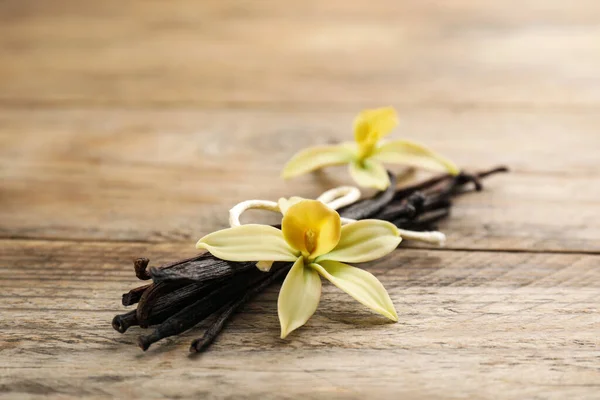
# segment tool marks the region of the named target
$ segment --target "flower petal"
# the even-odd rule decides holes
[[[362,144],[366,142],[375,142],[390,133],[398,123],[398,117],[396,111],[391,107],[385,107],[383,108],[364,110],[359,113],[354,122],[354,130],[355,140],[358,144]]]
[[[299,251],[305,256],[311,259],[315,258],[330,251],[337,245],[340,238],[341,222],[339,214],[321,202],[316,200],[302,200],[288,209],[282,221],[282,230],[284,238],[291,247]]]
[[[385,168],[381,163],[368,159],[364,159],[361,164],[355,162],[350,164],[349,169],[351,175],[354,180],[359,186],[375,188],[379,190],[385,190],[390,184],[389,177]]]
[[[335,261],[322,261],[324,262],[310,264],[310,267],[314,269],[322,276],[361,303],[376,312],[394,321],[398,322],[398,316],[392,301],[384,287],[378,279],[370,273],[361,269]]]
[[[274,261],[261,260],[256,263],[256,266],[260,271],[265,272],[269,272],[274,262]]]
[[[420,144],[406,140],[397,140],[382,145],[374,151],[372,158],[382,162],[403,164],[428,170],[447,172],[453,175],[457,175],[460,171],[456,164],[435,152]]]
[[[196,248],[201,249],[205,249],[215,256],[224,260],[233,261],[260,261],[264,260],[281,261],[295,261],[299,254],[291,248],[285,240],[281,230],[270,226],[257,224],[248,224],[214,232],[205,236],[197,242]]]
[[[281,176],[286,179],[298,176],[306,173],[326,166],[344,164],[353,160],[355,157],[354,143],[343,144],[332,146],[321,146],[308,148],[299,152],[290,159],[282,171]]]
[[[301,197],[294,196],[288,199],[284,198],[280,198],[278,201],[278,204],[281,214],[285,215],[285,214],[289,208],[290,207],[295,204],[305,199]]]
[[[332,251],[317,258],[316,262],[320,264],[322,260],[331,260],[356,263],[371,261],[382,257],[390,253],[397,248],[402,239],[397,228],[389,222],[381,220],[371,219],[355,222],[342,226],[340,240],[338,244]]]
[[[300,257],[291,268],[284,281],[279,293],[278,302],[278,313],[281,329],[281,339],[285,338],[289,333],[305,324],[316,310],[320,299],[321,291],[321,281],[317,272],[313,269],[304,267],[303,257]]]

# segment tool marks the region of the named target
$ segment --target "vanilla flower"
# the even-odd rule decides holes
[[[372,310],[394,321],[399,320],[393,304],[383,285],[370,273],[347,264],[371,261],[382,257],[393,251],[401,241],[398,229],[391,223],[380,220],[362,220],[342,225],[339,213],[319,201],[295,199],[286,203],[281,230],[271,226],[256,224],[242,225],[214,232],[199,240],[196,247],[207,250],[218,258],[231,261],[255,261],[266,260],[294,262],[280,290],[278,301],[278,312],[281,328],[281,337],[285,338],[289,333],[305,324],[317,309],[321,293],[321,276]]]
[[[380,143],[381,139],[388,135],[398,123],[397,115],[394,109],[390,107],[362,111],[356,118],[354,122],[354,134],[355,142],[350,142],[329,146],[319,146],[306,149],[299,152],[286,164],[282,172],[282,177],[288,179],[327,166],[333,165],[348,164],[351,175],[358,185],[383,190],[389,186],[390,182],[385,168],[382,163],[400,164],[435,171],[443,171],[455,175],[459,173],[458,167],[452,162],[422,145],[408,140],[397,140],[384,143]]]

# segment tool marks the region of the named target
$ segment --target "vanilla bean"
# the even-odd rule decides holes
[[[279,268],[265,279],[261,281],[251,288],[239,299],[225,306],[223,310],[219,314],[215,321],[211,324],[202,337],[193,341],[190,347],[190,352],[198,353],[204,351],[215,339],[224,327],[228,319],[232,316],[235,311],[276,280],[289,271],[289,268]]]
[[[117,315],[113,318],[112,323],[113,328],[119,332],[122,333],[126,332],[129,327],[138,325],[136,310],[133,310],[128,313]]]
[[[470,191],[469,189],[465,189],[465,186],[470,183],[473,183],[473,189],[476,191],[480,191],[483,189],[483,185],[477,175],[461,172],[459,175],[452,177],[446,181],[443,185],[441,184],[428,190],[429,194],[438,198],[447,198],[460,193]]]
[[[150,273],[155,283],[169,281],[185,279],[200,282],[226,278],[242,272],[256,268],[256,262],[232,262],[219,259],[209,253],[205,253],[195,258],[183,261],[167,268],[158,268],[152,267]]]
[[[148,284],[148,285],[141,286],[133,289],[128,292],[123,294],[122,297],[122,304],[123,306],[127,306],[132,305],[138,303],[143,294],[152,284]]]
[[[391,203],[382,211],[368,218],[380,219],[390,221],[400,219],[411,219],[416,217],[422,210],[426,201],[426,197],[420,192],[414,192],[404,199],[400,201],[397,200]]]
[[[452,178],[452,176],[448,174],[443,174],[418,183],[413,185],[407,186],[400,189],[395,192],[393,200],[400,200],[405,198],[411,194],[416,192],[425,190]]]
[[[134,261],[134,269],[137,277],[142,280],[147,280],[153,278],[152,274],[148,272],[148,265],[150,260],[147,258],[139,258]],[[208,254],[203,253],[190,258],[175,261],[170,263],[164,264],[159,267],[150,267],[150,272],[153,270],[168,270],[172,268],[176,268],[182,264],[199,260],[206,259]]]
[[[156,327],[153,332],[148,335],[143,335],[138,338],[138,345],[144,351],[148,349],[150,345],[164,338],[178,334],[191,328],[228,303],[241,297],[249,287],[259,281],[268,279],[270,275],[257,271],[252,271],[253,279],[243,274],[232,278],[230,282],[211,292],[206,296],[181,310]],[[291,267],[291,263],[284,263],[283,268]],[[272,268],[276,270],[282,267],[274,264]]]
[[[371,199],[365,199],[344,208],[340,210],[340,214],[342,217],[356,220],[368,218],[377,213],[389,204],[394,197],[396,184],[396,176],[388,171],[388,175],[390,180],[390,184],[386,190],[380,192]]]
[[[432,212],[428,212],[428,213],[415,220],[411,219],[402,219],[390,221],[399,228],[417,231],[430,231],[439,229],[435,224],[443,219],[447,218],[450,214],[449,208],[442,208]]]
[[[147,268],[149,262],[149,258],[138,258],[134,260],[134,270],[137,278],[141,280],[147,280],[151,279],[151,277],[147,272],[146,268]]]
[[[491,169],[478,172],[476,175],[479,179],[482,179],[494,174],[501,173],[505,173],[510,171],[510,169],[506,166],[497,166],[499,167],[491,168]]]
[[[144,327],[159,324],[163,322],[175,313],[195,302],[210,292],[218,288],[222,282],[215,282],[211,284],[202,284],[194,283],[186,284],[172,291],[164,292],[154,296],[146,302],[145,306],[141,311],[138,307],[138,314],[140,325]]]
[[[416,229],[414,230],[437,230],[437,226],[435,226],[436,223],[446,218],[450,215],[450,208],[445,208],[439,209],[434,212],[427,213],[417,220],[413,222]]]
[[[153,306],[159,298],[168,294],[186,284],[181,282],[167,283],[160,282],[154,284],[147,290],[142,295],[138,304],[137,311],[137,318],[140,326],[144,328],[149,326],[150,321],[148,320]]]
[[[394,200],[401,199],[414,192],[431,188],[445,181],[451,180],[455,177],[449,174],[442,174],[412,185],[397,190],[394,196]],[[471,181],[475,181],[478,188],[481,189],[481,184],[480,180],[491,175],[504,172],[508,172],[510,170],[505,166],[498,166],[498,167],[472,174],[462,172],[456,177],[461,177],[455,183],[459,185],[463,185]]]
[[[432,197],[431,199],[427,199],[427,200],[423,206],[421,211],[423,213],[440,209],[445,208],[449,208],[452,206],[452,202],[449,198],[437,197]]]
[[[472,182],[476,191],[482,191],[483,187],[481,179],[485,178],[494,174],[501,173],[509,172],[508,168],[504,166],[500,166],[495,168],[488,170],[472,174],[463,173],[458,177],[459,181],[456,190],[451,194],[460,194],[469,192],[464,190],[459,192],[458,187],[463,186],[467,183]]]
[[[509,171],[506,167],[501,166],[492,169],[474,174],[470,174],[463,172],[456,176],[452,176],[448,174],[437,176],[420,183],[398,190],[395,195],[393,200],[378,214],[373,217],[375,218],[402,223],[415,218],[421,213],[451,206],[450,198],[454,195],[459,194],[462,187],[469,183],[473,182],[476,190],[482,190],[480,179],[496,173]],[[418,196],[423,200],[423,204],[411,199],[414,196]],[[410,227],[404,227],[406,230]]]
[[[169,269],[185,263],[197,260],[200,260],[206,257],[206,253],[202,253],[197,255],[196,256],[185,259],[175,261],[170,263],[164,264],[159,267],[161,269]],[[152,268],[150,269],[154,268],[156,267],[150,267]]]
[[[374,218],[389,221],[402,219],[403,220],[411,220],[417,216],[417,212],[415,208],[410,204],[400,204],[385,210],[386,211],[374,216]]]
[[[463,193],[462,187],[469,183],[473,183],[475,191],[480,191],[483,189],[483,185],[480,179],[490,176],[494,174],[507,172],[510,170],[505,166],[501,166],[490,169],[471,174],[472,173],[461,172],[458,176],[454,177],[454,182],[448,186],[447,190],[445,194],[452,195],[456,194]]]
[[[468,173],[463,173],[455,179],[459,180],[458,186],[465,183],[472,182],[476,191],[480,191],[483,189],[483,185],[481,181],[477,175],[467,174]],[[464,183],[460,181],[463,179]]]

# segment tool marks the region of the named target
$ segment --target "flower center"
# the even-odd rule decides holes
[[[316,232],[315,231],[311,229],[307,229],[304,233],[304,239],[305,247],[309,254],[313,252],[316,246],[317,236]]]
[[[361,162],[365,159],[371,156],[374,151],[379,138],[377,134],[373,132],[366,138],[362,141],[358,143],[359,150],[358,153],[358,161]]]

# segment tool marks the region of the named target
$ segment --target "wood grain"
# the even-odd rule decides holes
[[[244,2],[215,0],[199,2],[191,0],[126,2],[111,0],[89,3],[76,0],[60,0],[49,3],[32,0],[6,0],[0,3],[0,102],[10,104],[119,105],[264,104],[276,106],[329,107],[333,104],[350,104],[355,108],[386,103],[439,104],[473,107],[599,107],[600,88],[597,78],[600,6],[596,0],[578,0],[566,3],[562,0],[512,0],[494,3],[463,0],[443,3],[419,0],[347,1],[339,0],[327,1],[311,0],[284,7],[277,1]]]
[[[144,397],[151,393],[150,397],[275,398],[354,398],[399,396],[403,398],[446,397],[511,398],[530,395],[545,398],[594,398],[600,378],[597,331],[600,327],[597,298],[600,293],[600,256],[567,254],[498,254],[487,252],[402,249],[383,260],[366,266],[388,289],[401,317],[398,324],[388,324],[330,285],[326,285],[319,309],[307,325],[284,341],[277,338],[276,286],[268,290],[238,314],[210,351],[197,359],[184,357],[190,341],[201,334],[202,327],[159,344],[144,354],[134,344],[140,329],[134,328],[122,336],[109,326],[113,314],[120,311],[119,294],[133,283],[129,259],[143,254],[157,260],[181,256],[190,246],[167,244],[90,243],[5,240],[0,243],[0,281],[3,287],[1,311],[4,321],[0,329],[0,395],[6,398],[47,394],[53,397]],[[22,291],[11,289],[12,284],[30,286]]]
[[[600,201],[598,150],[600,146],[600,2],[593,0],[424,1],[420,0],[307,0],[302,2],[205,0],[138,1],[0,0],[0,399],[163,398],[253,399],[597,399],[600,392]],[[484,192],[458,198],[451,217],[439,227],[449,235],[446,249],[429,249],[406,241],[392,256],[365,266],[382,280],[397,307],[401,322],[388,324],[330,285],[325,285],[320,308],[307,325],[283,341],[278,338],[275,285],[245,307],[207,353],[197,358],[185,357],[190,341],[203,333],[204,323],[184,335],[167,339],[143,354],[135,344],[138,327],[121,336],[109,326],[113,315],[122,311],[120,295],[136,285],[131,260],[144,255],[155,265],[196,254],[193,244],[200,235],[226,226],[228,209],[239,200],[297,195],[314,197],[333,186],[351,182],[342,167],[284,182],[278,178],[283,163],[302,147],[350,140],[352,118],[361,108],[394,105],[401,114],[401,125],[394,135],[424,142],[471,170],[507,163],[514,171],[488,180]],[[253,213],[245,221],[276,222],[264,213]]]
[[[329,187],[352,182],[343,168],[328,169],[325,173],[305,176],[285,183],[279,177],[280,169],[296,150],[308,145],[349,140],[353,112],[331,112],[327,113],[229,110],[199,111],[124,111],[120,110],[28,111],[0,111],[0,165],[4,176],[0,201],[0,236],[11,237],[153,241],[194,240],[206,233],[227,226],[227,209],[248,198],[277,199],[283,196],[299,195],[314,198]],[[600,252],[600,231],[594,221],[600,213],[600,189],[596,155],[586,149],[600,148],[600,138],[596,128],[600,122],[596,113],[565,114],[470,111],[466,113],[421,109],[407,111],[396,136],[415,138],[429,144],[467,168],[488,167],[502,162],[514,168],[510,175],[490,178],[485,192],[459,199],[452,218],[440,227],[449,233],[449,248],[573,251]],[[254,213],[254,220],[270,221],[267,213]]]

